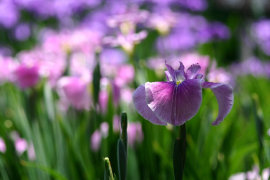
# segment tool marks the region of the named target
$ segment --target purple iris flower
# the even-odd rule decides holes
[[[198,111],[201,105],[202,99],[202,88],[210,88],[216,96],[219,107],[219,112],[217,118],[211,125],[216,125],[220,124],[230,111],[232,107],[234,99],[232,88],[228,85],[219,83],[205,82],[202,74],[198,74],[201,68],[199,64],[193,64],[185,72],[183,63],[181,61],[179,69],[175,70],[165,62],[168,71],[165,71],[167,82],[154,82],[152,83],[148,82],[143,85],[141,85],[133,92],[133,100],[136,110],[146,119],[155,124],[162,125],[166,125],[169,123],[176,126],[181,125],[192,118]]]

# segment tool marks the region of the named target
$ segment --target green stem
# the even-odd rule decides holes
[[[179,127],[179,132],[178,137],[175,141],[173,156],[173,158],[174,174],[175,180],[183,180],[184,170],[186,155],[186,128],[185,124],[184,124]]]

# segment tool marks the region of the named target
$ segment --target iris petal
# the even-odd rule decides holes
[[[150,108],[159,119],[163,121],[171,124],[177,126],[185,123],[186,121],[191,119],[198,111],[202,101],[202,90],[201,85],[204,80],[198,79],[193,79],[191,80],[186,80],[181,83],[178,87],[175,83],[171,82],[163,82],[147,83],[145,84],[146,100],[147,103]]]
[[[175,80],[175,70],[169,65],[165,62],[165,64],[169,73],[171,76],[173,80],[174,82]]]
[[[145,86],[143,85],[141,85],[134,91],[133,96],[133,101],[136,109],[142,117],[143,117],[151,122],[151,123],[161,125],[166,125],[168,124],[158,119],[156,115],[153,112],[148,106],[145,99]]]
[[[173,81],[173,80],[169,72],[167,71],[165,71],[165,73],[167,81]]]
[[[209,88],[212,90],[216,97],[217,101],[218,101],[219,111],[218,115],[216,119],[212,124],[213,125],[217,125],[224,120],[224,118],[228,115],[232,108],[234,100],[233,90],[232,89],[229,85],[225,84],[218,83],[204,82],[202,85],[203,88]]]
[[[147,103],[149,107],[159,119],[163,121],[168,123],[172,123],[173,114],[172,116],[173,103],[174,91],[175,87],[177,87],[175,82],[157,82],[149,83],[149,82],[145,84],[145,89],[146,103]]]
[[[175,96],[175,103],[173,109],[174,118],[172,122],[170,122],[174,125],[181,125],[192,118],[194,116],[195,116],[199,109],[201,105],[202,99],[202,89],[201,85],[203,81],[202,79],[191,79],[183,81],[180,85],[177,86],[177,90]]]
[[[194,79],[192,78],[196,77],[197,73],[200,71],[201,67],[199,64],[195,64],[191,65],[187,70],[186,73],[187,79]]]

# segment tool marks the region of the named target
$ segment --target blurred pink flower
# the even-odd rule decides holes
[[[127,87],[126,87],[122,89],[121,90],[121,100],[128,104],[132,103],[132,97],[134,90]]]
[[[15,148],[19,155],[20,155],[25,151],[27,150],[28,146],[28,144],[26,140],[22,138],[17,138],[15,141]]]
[[[99,150],[101,142],[102,135],[99,130],[95,130],[91,137],[91,149],[95,152],[97,152]]]
[[[132,122],[130,123],[129,123],[127,128],[128,138],[128,144],[132,147],[134,147],[136,142],[138,143],[142,142],[142,141],[144,137],[142,130],[141,123],[139,122]]]
[[[226,72],[226,70],[225,69],[220,67],[221,68],[217,68],[216,61],[213,61],[209,72],[207,75],[208,82],[209,81],[217,83],[221,83],[234,85],[233,84],[233,77],[230,73]]]
[[[154,29],[158,29],[157,30],[160,34],[165,35],[169,33],[170,29],[176,25],[178,18],[179,20],[178,14],[173,12],[168,8],[159,8],[149,16],[148,21],[146,25],[147,26]]]
[[[134,80],[135,71],[133,66],[131,65],[122,65],[117,68],[117,73],[115,81],[117,81],[117,84],[120,86],[122,86],[131,82]]]
[[[15,79],[16,84],[17,84],[23,89],[35,86],[38,82],[40,78],[39,73],[39,66],[35,65],[36,64],[32,65],[21,64],[15,69],[14,73]]]
[[[61,77],[57,83],[57,91],[61,99],[59,100],[61,101],[65,104],[66,103],[71,105],[75,108],[81,110],[83,109],[88,110],[90,109],[91,102],[90,97],[91,99],[90,94],[88,91],[88,87],[87,82],[77,77]]]
[[[4,139],[3,140],[0,136],[0,152],[5,153],[6,151],[6,145]]]
[[[134,5],[130,6],[132,7],[126,8],[126,11],[120,14],[117,14],[108,18],[107,21],[108,26],[113,28],[118,27],[120,28],[120,30],[123,34],[127,34],[134,33],[135,31],[136,25],[141,22],[143,22],[147,19],[149,12],[145,10],[140,10],[138,6],[134,4]]]
[[[36,157],[34,146],[32,142],[31,142],[27,150],[29,160],[33,161],[37,158]]]
[[[99,93],[99,104],[101,112],[104,114],[107,112],[107,107],[109,95],[107,91],[105,90],[101,90]]]
[[[92,73],[95,67],[96,63],[95,59],[95,55],[92,53],[88,53],[76,52],[78,53],[74,53],[71,55],[70,66],[70,72],[71,76],[81,77],[83,79],[87,82],[91,82],[93,77],[92,78]]]
[[[37,48],[30,51],[23,51],[18,54],[17,57],[21,63],[26,64],[30,66],[33,65],[37,65],[39,68],[39,72],[40,76],[44,77],[49,79],[51,85],[54,86],[59,78],[61,77],[65,69],[66,65],[66,55],[62,53],[50,52],[44,50],[44,49]]]
[[[120,117],[118,115],[114,115],[113,118],[113,128],[114,132],[119,132],[120,130]]]
[[[145,39],[148,33],[146,33],[148,32],[144,30],[137,33],[133,33],[125,35],[123,35],[121,34],[116,37],[110,36],[106,36],[108,37],[103,38],[103,42],[104,44],[108,44],[112,46],[112,47],[116,47],[118,46],[122,47],[124,51],[125,51],[129,54],[132,54],[135,44],[137,44],[142,41],[141,40]]]
[[[14,58],[8,57],[1,57],[0,55],[0,84],[1,84],[7,81],[12,81],[14,80],[14,76],[13,72],[15,69],[17,65],[17,63],[12,59]]]
[[[233,174],[233,175],[229,177],[229,180],[268,180],[270,176],[270,168],[267,168],[262,171],[262,176],[260,176],[260,172],[258,167],[256,166],[254,166],[252,170],[253,171],[249,171],[246,173],[242,172],[242,173]]]
[[[62,31],[58,33],[52,31],[48,31],[43,34],[44,38],[42,46],[46,51],[59,53],[60,52],[66,52],[64,53],[75,52],[92,53],[94,52],[98,49],[100,48],[102,33],[85,28],[80,28],[78,29],[73,29],[72,31],[66,30]]]
[[[107,122],[102,122],[100,126],[100,130],[103,137],[103,138],[107,138],[109,129],[109,126]]]

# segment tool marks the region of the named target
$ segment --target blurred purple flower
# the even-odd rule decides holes
[[[6,151],[6,145],[4,139],[3,140],[0,136],[0,152],[5,153]]]
[[[88,110],[90,109],[91,101],[90,93],[88,91],[88,87],[87,82],[77,77],[61,77],[57,83],[57,91],[61,99],[59,100],[64,104],[66,105],[66,109],[70,103],[73,107],[79,110],[84,110],[82,109]]]
[[[5,56],[3,57],[7,56],[11,56],[12,54],[12,50],[9,48],[8,47],[0,46],[0,56]]]
[[[208,5],[206,0],[179,0],[178,3],[182,6],[193,11],[202,11],[206,9]]]
[[[231,71],[234,76],[252,75],[255,77],[268,77],[270,76],[270,72],[269,67],[270,69],[270,64],[268,63],[263,62],[257,58],[256,57],[252,57],[240,63],[235,63],[231,65]]]
[[[126,63],[127,57],[126,55],[122,50],[118,49],[104,49],[100,54],[100,60],[102,64],[108,64],[109,66],[114,65],[119,65],[124,63],[125,61]]]
[[[15,27],[15,30],[14,35],[17,40],[22,41],[26,40],[30,35],[31,31],[31,30],[29,25],[24,23],[25,24],[20,24]]]
[[[251,32],[256,41],[260,43],[264,43],[266,41],[270,41],[270,20],[268,19],[263,19],[259,21],[252,24],[251,28]]]
[[[28,144],[26,140],[22,138],[17,138],[15,141],[15,148],[18,154],[20,155],[25,151],[27,150],[28,146]]]
[[[180,29],[182,30],[173,31],[168,35],[165,37],[159,37],[157,41],[157,50],[163,53],[172,52],[183,51],[191,49],[197,44],[196,35],[191,31],[187,29]]]
[[[133,100],[136,110],[146,119],[155,124],[162,125],[166,125],[169,123],[175,126],[183,124],[194,116],[199,110],[202,100],[202,88],[210,88],[216,96],[218,102],[219,108],[218,116],[212,125],[218,125],[229,113],[232,107],[234,99],[232,89],[229,85],[217,83],[206,82],[202,79],[203,75],[198,73],[201,68],[199,64],[195,64],[189,67],[185,73],[183,62],[180,62],[180,66],[178,70],[174,70],[170,65],[166,64],[168,71],[165,71],[167,82],[158,82],[150,83],[148,82],[138,87],[133,94]]]
[[[14,73],[15,79],[16,84],[18,84],[20,88],[24,89],[27,88],[35,86],[38,82],[40,78],[39,73],[39,66],[35,64],[31,65],[24,64],[21,64],[15,69]]]
[[[99,150],[102,138],[102,135],[98,129],[96,130],[95,130],[91,137],[91,146],[90,146],[93,151],[96,152]]]
[[[92,11],[83,19],[81,23],[83,27],[87,27],[94,30],[95,31],[101,32],[101,34],[107,34],[109,31],[109,29],[107,25],[106,21],[108,17],[108,13],[106,12],[102,9],[98,9],[94,11]]]
[[[19,18],[19,12],[15,5],[10,1],[1,1],[0,4],[0,24],[4,26],[6,28],[10,28],[16,24]]]
[[[100,130],[103,137],[103,138],[107,138],[109,129],[109,126],[107,122],[102,122],[100,126]]]
[[[128,138],[128,143],[132,148],[134,147],[136,142],[138,143],[142,142],[142,141],[144,137],[142,130],[141,123],[139,122],[132,122],[130,123],[129,123],[127,128]]]
[[[219,22],[212,22],[214,23],[209,23],[205,28],[200,31],[200,36],[199,34],[200,42],[204,43],[210,41],[217,40],[221,40],[228,39],[230,36],[230,32],[229,28],[225,25]]]

